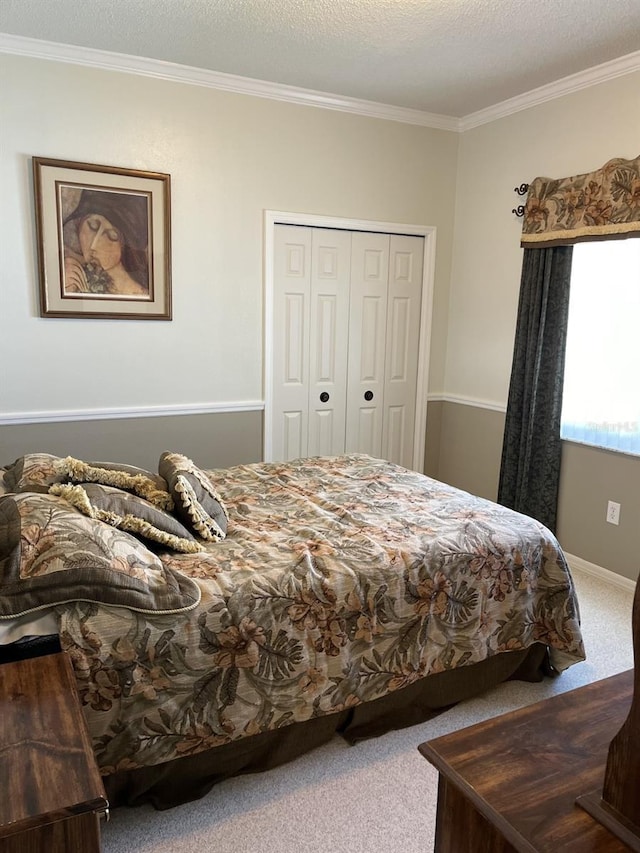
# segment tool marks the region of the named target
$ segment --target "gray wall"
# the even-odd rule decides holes
[[[563,441],[562,465],[559,497],[557,537],[566,552],[635,581],[640,571],[640,550],[638,546],[638,529],[640,521],[640,458]],[[492,500],[496,500],[505,417],[503,413],[477,407],[448,402],[430,402],[428,409],[427,450],[428,473],[438,479]],[[621,503],[620,525],[607,524],[605,519],[608,499]]]
[[[61,456],[71,455],[89,461],[118,461],[156,471],[160,454],[167,449],[190,456],[200,467],[208,469],[262,460],[262,411],[193,415],[185,415],[73,422],[41,423],[0,427],[0,465],[5,465],[25,453],[41,451]]]

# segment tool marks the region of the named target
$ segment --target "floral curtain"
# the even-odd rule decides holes
[[[635,236],[640,235],[640,155],[634,159],[627,160],[620,158],[610,160],[601,168],[593,172],[560,179],[538,177],[530,184],[525,207],[521,242],[522,247],[542,247],[574,243],[585,240]]]

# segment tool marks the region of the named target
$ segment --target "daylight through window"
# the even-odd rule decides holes
[[[566,355],[561,436],[565,439],[640,455],[640,237],[631,239],[580,243],[574,246],[570,290],[569,322]]]

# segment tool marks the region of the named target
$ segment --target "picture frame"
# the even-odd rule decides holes
[[[156,320],[172,320],[171,275],[170,180],[168,174],[39,157],[33,157],[33,168],[39,277],[40,317]]]

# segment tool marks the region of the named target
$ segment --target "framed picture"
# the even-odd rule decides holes
[[[171,320],[170,175],[43,158],[33,158],[41,317]]]

